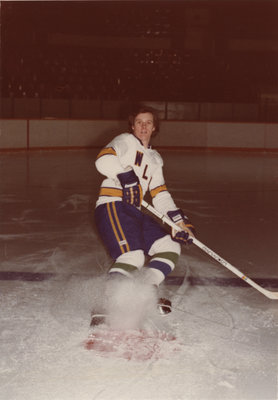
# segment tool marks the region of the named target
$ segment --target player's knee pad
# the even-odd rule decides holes
[[[171,252],[175,253],[179,256],[181,253],[181,245],[177,242],[173,241],[170,235],[166,235],[160,239],[156,240],[151,247],[149,251],[149,255],[152,256],[156,254],[156,253],[167,252]]]
[[[127,252],[122,254],[118,257],[113,265],[109,271],[109,273],[112,273],[117,272],[128,277],[130,277],[133,272],[142,268],[144,264],[145,260],[145,258],[143,250],[135,250],[133,251]]]

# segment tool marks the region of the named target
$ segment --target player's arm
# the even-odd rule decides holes
[[[110,143],[100,151],[98,155],[95,162],[96,168],[101,174],[107,177],[112,179],[116,179],[118,174],[121,173],[125,172],[125,168],[123,167],[117,154],[116,150],[113,146],[112,143]]]
[[[163,175],[162,168],[156,171],[150,184],[150,193],[152,197],[152,201],[155,208],[162,214],[166,215],[182,229],[182,231],[177,231],[173,228],[171,234],[173,239],[181,243],[191,243],[189,236],[195,236],[195,231],[194,227],[189,220],[184,214],[182,210],[177,207],[173,199],[166,186]]]
[[[123,166],[121,162],[121,155],[128,151],[128,147],[124,140],[115,140],[101,150],[97,157],[96,162],[96,167],[99,172],[104,175],[120,183],[122,187],[122,195],[123,201],[127,203],[135,206],[140,207],[142,201],[143,195],[142,188],[140,184],[139,179],[131,166]]]

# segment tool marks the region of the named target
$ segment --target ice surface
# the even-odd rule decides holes
[[[90,314],[93,307],[101,308],[111,294],[105,292],[105,274],[111,262],[96,233],[91,215],[100,180],[93,167],[94,151],[0,154],[1,169],[0,204],[1,210],[0,243],[0,282],[1,318],[0,399],[7,400],[208,400],[278,400],[278,353],[278,304],[248,286],[215,284],[212,278],[219,277],[229,283],[233,275],[195,247],[185,248],[173,276],[187,277],[181,285],[165,284],[160,293],[172,299],[174,310],[167,318],[152,314],[154,326],[177,337],[175,345],[165,342],[159,358],[155,356],[148,361],[128,360],[117,357],[107,358],[85,349],[83,343],[89,332]],[[195,224],[200,239],[250,277],[267,279],[273,290],[277,291],[278,187],[278,155],[270,155],[235,153],[170,152],[164,154],[166,181],[179,206],[183,208]],[[4,278],[9,271],[37,273],[37,280],[26,280],[26,276],[18,274],[9,279]],[[198,279],[203,284],[191,285],[190,278]],[[122,300],[133,291],[132,283]],[[131,307],[131,316],[139,317]],[[151,296],[148,305],[155,305]]]

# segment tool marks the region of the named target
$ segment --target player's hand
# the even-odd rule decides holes
[[[167,213],[171,220],[183,230],[179,231],[178,231],[173,228],[172,227],[172,231],[171,235],[173,239],[174,240],[182,244],[190,244],[193,242],[192,237],[195,237],[195,229],[194,227],[189,220],[183,213],[181,209],[179,209],[174,211],[170,211]]]
[[[133,170],[130,170],[130,171],[118,174],[117,176],[122,186],[123,190],[123,201],[127,203],[136,207],[140,207],[143,197],[143,193],[142,188],[140,184],[139,179]]]

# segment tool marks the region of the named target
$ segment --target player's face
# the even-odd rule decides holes
[[[142,141],[143,145],[147,148],[149,144],[151,137],[152,134],[155,129],[154,123],[153,116],[152,114],[147,112],[148,113],[140,113],[135,117],[134,124],[132,128],[135,136]]]

